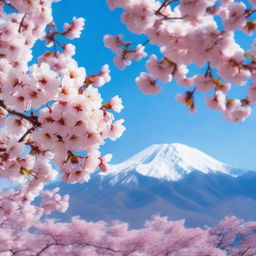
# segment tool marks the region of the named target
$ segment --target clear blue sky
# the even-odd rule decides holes
[[[141,93],[138,89],[134,81],[135,78],[140,72],[145,70],[144,65],[145,60],[140,63],[135,63],[123,71],[118,70],[112,63],[113,55],[108,49],[104,48],[102,39],[105,33],[113,34],[124,33],[125,39],[137,42],[143,42],[145,38],[142,36],[138,37],[131,34],[120,21],[120,10],[114,11],[109,10],[104,0],[90,1],[79,0],[75,1],[64,0],[54,5],[54,15],[60,29],[63,23],[71,20],[73,16],[86,18],[86,24],[84,32],[81,38],[73,41],[77,47],[77,51],[76,58],[80,65],[86,68],[88,74],[97,72],[103,64],[110,64],[112,80],[102,88],[101,92],[106,100],[115,95],[120,95],[123,100],[125,108],[121,113],[116,115],[117,118],[124,118],[127,130],[121,138],[115,142],[107,141],[103,148],[103,152],[109,152],[113,154],[113,164],[122,161],[152,144],[180,142],[199,149],[221,161],[237,166],[256,170],[256,112],[248,119],[244,122],[235,124],[227,122],[220,113],[207,109],[202,96],[196,95],[197,114],[189,114],[186,108],[178,103],[175,99],[175,93],[186,91],[182,87],[177,85],[174,81],[164,85],[160,94],[156,96],[148,96]],[[243,98],[246,95],[245,88],[238,88],[237,91]],[[149,50],[154,52],[154,47]]]

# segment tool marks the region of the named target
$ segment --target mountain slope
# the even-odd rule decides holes
[[[85,184],[59,184],[61,189],[61,193],[67,193],[71,194],[70,207],[66,215],[57,214],[55,217],[67,219],[73,215],[79,215],[83,218],[93,221],[101,220],[112,221],[116,219],[128,222],[133,227],[141,227],[146,219],[150,219],[152,215],[159,214],[163,216],[167,216],[172,220],[176,220],[186,218],[186,226],[195,226],[214,225],[226,215],[235,215],[240,218],[247,220],[253,220],[256,216],[256,172],[249,176],[244,175],[236,178],[231,176],[218,173],[209,174],[205,174],[198,172],[192,172],[183,179],[175,182],[156,179],[157,178],[147,177],[137,173],[135,174],[137,181],[136,185],[127,183],[115,183],[113,186],[106,181],[103,182],[100,177],[93,177],[89,183]]]
[[[79,215],[83,218],[93,221],[102,220],[111,221],[117,219],[128,222],[133,227],[141,227],[145,221],[155,214],[167,216],[173,220],[185,218],[187,226],[195,226],[214,225],[226,215],[235,215],[246,220],[256,219],[256,173],[237,169],[220,162],[195,149],[180,144],[162,145],[154,145],[120,164],[111,166],[111,170],[107,174],[99,173],[94,174],[89,182],[84,184],[68,184],[60,183],[55,185],[59,185],[63,194],[71,194],[70,207],[66,215],[56,213],[55,217],[67,220],[70,216]]]

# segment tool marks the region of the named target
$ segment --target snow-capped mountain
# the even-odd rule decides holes
[[[70,207],[66,215],[62,215],[58,213],[55,217],[67,220],[71,216],[79,215],[89,221],[105,220],[109,222],[117,219],[128,223],[133,227],[142,227],[145,220],[150,219],[152,215],[159,214],[163,216],[167,216],[172,220],[185,218],[187,226],[195,226],[214,225],[226,215],[233,215],[246,220],[252,220],[256,218],[256,172],[248,172],[225,164],[218,161],[198,150],[181,144],[171,144],[153,145],[120,164],[111,165],[108,173],[94,173],[88,183],[82,184],[69,184],[61,183],[50,186],[59,186],[62,194],[70,194]]]
[[[105,175],[112,179],[112,183],[117,182],[121,178],[127,175],[130,171],[135,171],[141,175],[169,181],[177,181],[185,177],[185,176],[193,171],[198,171],[205,174],[212,173],[221,173],[233,176],[237,176],[243,174],[245,171],[239,169],[225,164],[209,156],[197,149],[178,143],[171,144],[165,144],[153,145],[140,152],[122,163],[110,166],[110,171]]]

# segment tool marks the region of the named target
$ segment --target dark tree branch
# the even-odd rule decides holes
[[[43,252],[44,252],[50,248],[50,247],[55,246],[66,246],[75,245],[83,247],[89,246],[87,247],[93,247],[97,249],[111,251],[109,252],[115,253],[119,253],[122,251],[118,251],[113,249],[109,247],[106,247],[98,245],[87,243],[76,242],[70,243],[64,244],[66,243],[60,243],[56,241],[48,244],[39,251],[35,256],[41,256]]]
[[[18,11],[14,6],[5,0],[0,0],[2,2],[6,5],[13,9],[13,10]]]
[[[36,127],[40,127],[41,125],[42,124],[38,121],[38,117],[33,115],[29,116],[26,115],[20,112],[18,112],[14,110],[8,108],[5,104],[3,100],[0,100],[0,107],[4,108],[9,114],[17,115],[18,116],[22,118],[23,118],[28,121],[33,125]]]
[[[160,14],[161,10],[170,4],[174,2],[178,1],[180,0],[164,0],[160,7],[156,10],[155,14]]]
[[[30,134],[34,129],[34,127],[31,127],[31,128],[27,130],[25,134],[17,141],[20,142],[24,141],[24,140],[28,134]]]
[[[18,31],[20,34],[21,30],[21,29],[23,25],[25,18],[27,14],[28,13],[25,13],[20,23]]]

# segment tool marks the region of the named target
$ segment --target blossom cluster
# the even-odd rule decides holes
[[[206,103],[209,108],[223,112],[225,118],[233,123],[245,120],[251,113],[251,105],[255,104],[256,52],[256,41],[249,38],[255,32],[256,28],[254,17],[255,9],[255,1],[250,1],[246,5],[244,1],[224,0],[199,0],[195,1],[187,0],[174,1],[170,0],[159,1],[155,0],[107,0],[110,9],[122,8],[121,20],[132,33],[147,35],[147,42],[159,47],[159,53],[150,55],[146,63],[147,73],[143,72],[135,79],[141,91],[147,94],[157,94],[161,88],[160,83],[170,83],[174,77],[177,83],[187,88],[195,87],[191,89],[186,89],[185,93],[176,96],[179,102],[189,107],[190,112],[195,112],[195,96],[197,92],[210,94],[212,91],[212,97],[206,97]],[[247,83],[251,83],[246,97],[240,99],[228,97],[228,93],[233,85],[243,86]],[[107,47],[118,52],[122,35],[112,36],[106,35],[104,40]],[[237,40],[236,31],[240,31],[252,42],[251,49],[245,51],[243,47]],[[191,64],[198,66],[199,74],[191,75]],[[201,69],[205,69],[201,75]]]
[[[73,18],[71,23],[65,23],[62,31],[58,30],[52,16],[52,4],[55,0],[39,1],[11,0],[7,1],[0,1],[0,100],[0,178],[6,178],[15,183],[22,183],[26,188],[27,193],[38,193],[47,182],[55,180],[59,170],[64,181],[73,183],[86,181],[90,178],[90,174],[99,168],[103,171],[107,171],[107,163],[111,160],[111,155],[102,156],[100,152],[100,146],[104,144],[106,139],[117,140],[126,128],[122,125],[123,119],[115,121],[113,112],[119,112],[123,109],[122,101],[118,95],[104,103],[98,88],[111,80],[108,65],[104,65],[98,73],[88,75],[84,67],[80,67],[73,57],[75,53],[75,46],[69,43],[63,45],[58,41],[61,35],[69,39],[79,38],[85,23],[84,18]],[[33,56],[32,48],[38,40],[44,40],[47,46],[53,49],[48,50],[31,63]],[[48,211],[55,207],[53,203],[57,196],[47,194],[44,208]]]
[[[114,62],[117,67],[122,70],[127,66],[130,65],[132,60],[139,61],[144,57],[147,55],[144,51],[145,48],[143,44],[139,44],[134,48],[136,49],[128,49],[131,44],[131,43],[126,41],[122,41],[123,36],[121,35],[114,36],[110,35],[105,35],[104,38],[104,43],[107,48],[108,48],[117,55],[114,59]]]

